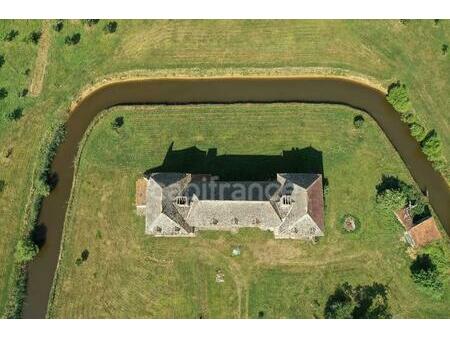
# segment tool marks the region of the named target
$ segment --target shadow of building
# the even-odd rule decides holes
[[[322,152],[312,147],[298,148],[283,151],[278,155],[246,155],[228,154],[218,155],[217,148],[211,148],[206,151],[200,149],[195,146],[183,149],[175,150],[171,142],[162,164],[156,167],[148,169],[144,174],[147,176],[155,172],[183,172],[195,174],[208,174],[219,176],[220,180],[229,181],[264,181],[276,179],[276,173],[312,173],[323,174],[323,167]]]

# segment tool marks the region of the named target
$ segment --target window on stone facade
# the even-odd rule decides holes
[[[291,196],[289,195],[284,195],[281,197],[281,201],[282,205],[286,206],[291,205],[292,201],[291,200]]]
[[[188,205],[188,201],[186,196],[177,196],[175,200],[176,204],[180,206],[186,206]]]

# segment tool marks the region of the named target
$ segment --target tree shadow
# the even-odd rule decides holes
[[[390,176],[383,174],[381,180],[381,182],[376,186],[377,194],[381,194],[387,190],[400,190],[403,185],[407,185],[405,183],[394,176]]]
[[[432,261],[431,257],[427,254],[421,254],[423,255],[418,255],[415,260],[411,263],[410,268],[411,273],[414,275],[418,274],[423,271],[427,272],[430,271],[434,271],[436,270],[436,266]]]
[[[34,243],[40,248],[42,248],[46,241],[47,233],[47,229],[46,225],[42,223],[36,226],[35,226],[31,232],[31,238]]]
[[[162,164],[161,165],[147,170],[144,174],[147,176],[155,172],[185,172],[195,174],[209,174],[217,176],[222,180],[231,181],[259,181],[274,180],[277,173],[314,173],[323,174],[323,167],[322,152],[310,146],[302,149],[296,148],[284,151],[278,155],[244,155],[228,154],[218,155],[217,148],[211,148],[206,151],[201,150],[195,146],[178,150],[173,150],[173,143],[171,143]]]

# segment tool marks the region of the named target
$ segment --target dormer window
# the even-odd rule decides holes
[[[186,196],[177,196],[175,200],[175,203],[179,206],[188,206],[188,200]]]
[[[281,203],[283,206],[287,206],[291,205],[292,202],[291,197],[290,195],[284,195],[282,196],[281,197]]]

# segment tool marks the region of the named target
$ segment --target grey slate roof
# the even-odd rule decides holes
[[[323,222],[323,209],[322,176],[318,174],[307,174],[295,173],[277,174],[277,181],[251,182],[230,182],[205,180],[209,176],[194,176],[184,173],[155,173],[148,176],[147,191],[147,200],[145,212],[146,222],[146,233],[161,236],[183,236],[194,235],[196,231],[208,229],[225,230],[243,227],[256,227],[274,232],[276,238],[309,238],[317,236],[323,236],[324,227]],[[283,203],[284,196],[288,197],[287,202]]]

